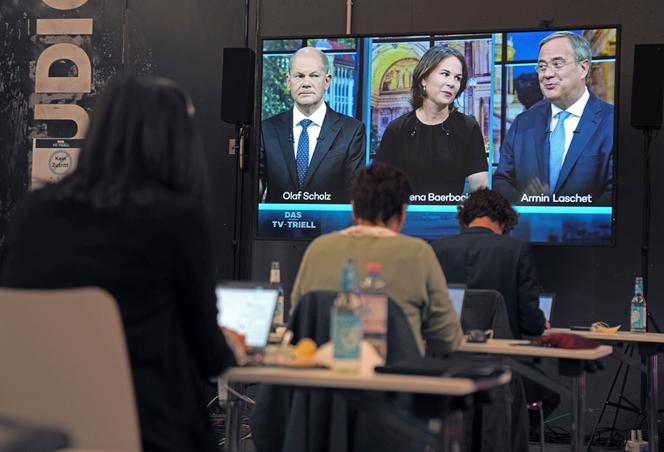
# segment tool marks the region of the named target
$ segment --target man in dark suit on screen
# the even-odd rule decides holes
[[[493,188],[516,204],[527,204],[536,203],[562,205],[610,205],[612,201],[613,181],[613,137],[614,115],[612,106],[596,97],[587,90],[586,82],[590,72],[592,51],[588,42],[583,36],[561,30],[548,36],[540,42],[537,70],[541,91],[546,99],[517,116],[510,128],[501,146],[499,165],[493,177]]]
[[[356,119],[333,111],[323,100],[324,92],[329,88],[332,77],[327,56],[319,49],[306,47],[299,50],[291,57],[288,78],[288,87],[294,102],[293,109],[278,114],[262,122],[262,137],[260,166],[261,200],[265,202],[284,203],[314,202],[319,203],[350,203],[351,180],[356,171],[365,165],[365,126]]]
[[[542,333],[545,327],[545,318],[539,307],[539,297],[540,287],[537,277],[534,258],[527,242],[505,235],[518,223],[518,216],[507,200],[497,192],[486,189],[480,189],[470,194],[459,211],[457,218],[462,229],[460,234],[439,239],[431,244],[437,256],[448,282],[466,284],[469,289],[489,289],[496,290],[502,294],[505,300],[511,329],[515,338],[521,338],[523,334],[538,335]]]

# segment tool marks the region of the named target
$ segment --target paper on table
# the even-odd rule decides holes
[[[384,365],[384,360],[378,353],[374,347],[367,340],[362,340],[360,352],[360,375],[370,375],[374,373],[374,369],[375,367]],[[333,362],[333,346],[332,342],[327,342],[318,348],[316,355],[316,363],[327,367],[332,368]]]
[[[597,333],[609,334],[613,334],[617,332],[621,327],[621,325],[619,325],[615,327],[609,327],[606,323],[602,322],[596,322],[591,325],[591,331]]]

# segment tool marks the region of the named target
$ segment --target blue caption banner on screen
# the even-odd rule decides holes
[[[603,244],[609,244],[611,240],[612,220],[612,207],[588,207],[514,206],[519,213],[519,223],[511,235],[531,242]],[[314,238],[320,235],[342,229],[352,224],[352,209],[351,205],[289,204],[264,204],[259,204],[258,227],[258,236],[276,238]],[[430,240],[459,233],[459,227],[456,217],[457,207],[452,205],[439,206],[421,205],[410,205],[408,209],[406,222],[402,233]]]

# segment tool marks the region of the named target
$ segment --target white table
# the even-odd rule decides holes
[[[647,377],[648,399],[646,410],[648,421],[648,429],[649,451],[658,451],[659,442],[657,421],[658,409],[657,405],[659,393],[658,388],[658,353],[662,351],[662,347],[664,344],[664,334],[656,333],[634,333],[627,331],[621,331],[611,334],[557,328],[548,330],[545,334],[552,333],[572,333],[588,338],[604,342],[619,343],[628,343],[637,344],[639,352],[642,358],[648,362],[645,371]],[[634,366],[626,356],[618,358],[628,364]],[[638,364],[636,367],[641,368]]]
[[[468,395],[507,383],[511,380],[511,374],[508,370],[497,377],[478,380],[463,378],[436,377],[394,374],[344,374],[325,369],[302,369],[278,367],[234,367],[226,371],[221,377],[237,391],[236,384],[251,383],[261,383],[294,387],[325,388],[343,390],[391,391],[407,393],[432,394],[454,397]],[[229,393],[227,417],[228,426],[227,431],[227,440],[228,450],[234,452],[238,450],[237,418],[236,401],[231,390]],[[441,433],[441,446],[447,451],[447,432],[443,421]]]
[[[462,352],[496,354],[511,357],[519,356],[541,358],[559,358],[559,374],[571,376],[574,380],[571,393],[573,406],[572,447],[574,451],[581,451],[583,447],[583,435],[585,404],[586,373],[584,361],[593,361],[607,356],[612,353],[612,346],[602,345],[594,349],[580,350],[574,350],[527,345],[530,341],[499,339],[491,339],[485,343],[469,343],[464,340],[459,349]],[[542,380],[542,376],[525,366],[514,361],[510,363],[516,371],[531,379]],[[567,389],[547,379],[546,385],[555,390],[562,393],[568,393]]]

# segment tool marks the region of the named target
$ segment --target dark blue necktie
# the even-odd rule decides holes
[[[309,163],[309,138],[307,129],[312,123],[312,121],[308,119],[304,119],[299,122],[299,124],[302,128],[301,134],[300,134],[296,153],[296,157],[298,181],[300,188],[302,188],[306,175]]]
[[[550,192],[554,192],[559,176],[562,165],[565,148],[566,135],[564,125],[564,121],[569,117],[570,113],[566,111],[562,111],[557,114],[558,119],[556,126],[549,138],[550,147],[549,164],[549,188]]]

